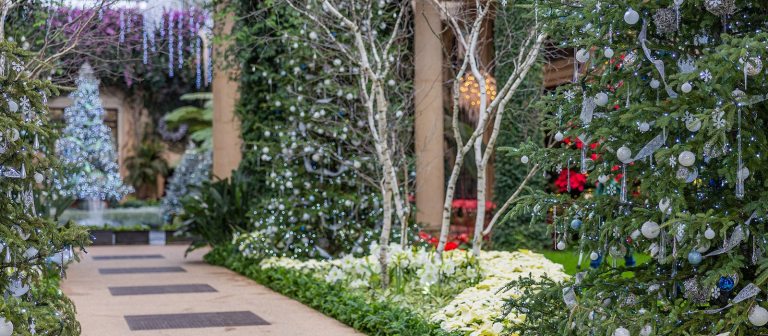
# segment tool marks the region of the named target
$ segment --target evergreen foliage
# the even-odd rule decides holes
[[[550,170],[560,167],[586,173],[587,184],[596,188],[575,198],[568,193],[553,195],[542,191],[525,198],[515,209],[516,214],[529,210],[541,221],[550,220],[564,248],[570,244],[578,250],[580,260],[592,267],[565,284],[519,282],[511,286],[529,289],[508,303],[511,311],[530,313],[525,322],[511,331],[524,335],[765,335],[768,316],[763,300],[768,278],[766,252],[766,176],[761,169],[765,166],[766,86],[763,61],[766,57],[768,4],[764,2],[721,0],[658,1],[627,1],[583,0],[572,6],[556,1],[539,2],[538,12],[548,16],[550,33],[559,48],[574,49],[580,70],[578,80],[543,98],[542,105],[551,115],[543,124],[550,135],[559,132],[572,139],[581,138],[585,144],[544,149],[537,143],[522,145],[517,154]],[[647,251],[654,260],[641,266],[634,266],[633,251]]]
[[[57,167],[52,151],[56,135],[49,122],[46,103],[47,97],[56,93],[49,83],[30,79],[26,70],[31,55],[9,42],[0,42],[0,91],[3,97],[0,102],[0,121],[3,131],[0,141],[0,158],[2,174],[0,178],[0,213],[0,286],[3,298],[0,302],[0,328],[13,330],[12,335],[78,335],[81,329],[75,318],[75,308],[71,301],[62,294],[57,285],[57,281],[62,265],[72,258],[72,248],[81,247],[88,242],[87,232],[81,228],[70,224],[60,226],[51,220],[37,215],[36,207],[43,188],[49,184],[52,172]]]
[[[211,177],[212,161],[212,154],[211,150],[205,150],[197,149],[191,142],[181,159],[167,185],[166,192],[161,204],[163,215],[163,219],[167,222],[172,222],[172,218],[177,215],[183,210],[181,202],[181,198],[197,194],[204,181],[208,181]]]
[[[262,249],[264,255],[307,257],[330,257],[352,252],[361,253],[369,246],[380,218],[379,193],[372,145],[366,120],[352,112],[360,110],[355,72],[330,51],[309,47],[320,32],[306,30],[305,18],[281,1],[242,1],[235,4],[238,17],[246,17],[239,25],[234,43],[239,65],[243,63],[240,100],[238,109],[245,148],[240,170],[247,172],[263,183],[262,202],[256,207],[252,217],[256,229],[264,238]],[[410,90],[409,72],[405,70],[397,75],[403,78],[390,84],[401,86],[404,92]],[[406,110],[409,102],[399,98],[391,108]],[[400,118],[392,127],[408,127],[409,118]],[[392,9],[384,5],[385,12]],[[341,40],[349,39],[339,34]]]

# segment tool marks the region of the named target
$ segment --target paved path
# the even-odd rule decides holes
[[[183,255],[186,246],[112,246],[106,247],[91,247],[80,263],[71,265],[62,286],[64,291],[75,303],[84,336],[136,336],[161,335],[176,336],[253,335],[340,336],[361,334],[337,321],[224,268],[209,265],[202,261],[203,251],[196,251],[185,259]]]

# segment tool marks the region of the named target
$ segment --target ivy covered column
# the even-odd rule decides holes
[[[240,123],[235,113],[235,108],[238,98],[239,84],[233,75],[236,70],[226,66],[232,62],[224,62],[227,45],[231,42],[225,38],[230,36],[234,22],[234,13],[225,9],[226,5],[220,4],[222,10],[215,18],[215,33],[218,41],[224,41],[215,45],[212,56],[214,63],[213,94],[214,98],[213,137],[213,176],[221,178],[226,178],[231,176],[233,170],[237,168],[242,158],[242,140],[240,136]]]
[[[441,41],[438,35],[441,30],[441,21],[439,11],[427,0],[415,0],[414,26],[415,72],[414,76],[415,114],[416,198],[417,213],[416,218],[417,222],[426,226],[428,231],[438,231],[441,223],[445,184],[444,171],[444,141],[443,121],[444,115],[442,66],[443,62]]]

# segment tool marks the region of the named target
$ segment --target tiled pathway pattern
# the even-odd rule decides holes
[[[241,335],[332,336],[361,335],[343,324],[288,298],[282,296],[248,279],[223,268],[208,265],[202,261],[203,251],[197,251],[184,258],[185,246],[112,246],[88,248],[88,254],[81,255],[82,261],[70,267],[63,285],[64,292],[75,302],[84,336],[146,336],[150,335],[187,336]]]

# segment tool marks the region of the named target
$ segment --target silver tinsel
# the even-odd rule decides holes
[[[704,3],[706,10],[717,16],[725,16],[732,15],[735,11],[735,0],[705,0]]]
[[[658,34],[664,34],[673,33],[678,30],[677,17],[676,11],[671,8],[660,8],[653,16],[653,18]]]

